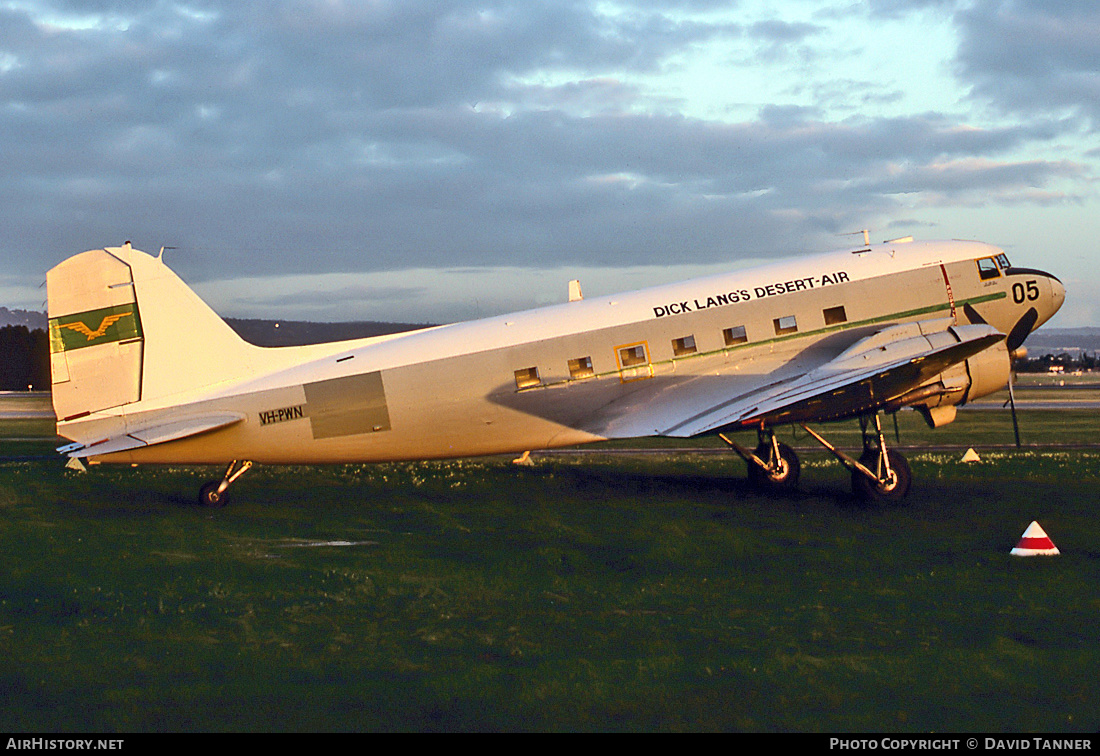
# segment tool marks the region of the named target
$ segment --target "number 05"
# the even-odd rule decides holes
[[[1015,303],[1021,304],[1027,301],[1034,301],[1038,299],[1040,295],[1036,280],[1029,280],[1025,283],[1014,283],[1012,287],[1013,299]]]

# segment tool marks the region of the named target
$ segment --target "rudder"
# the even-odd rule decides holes
[[[105,250],[92,250],[68,259],[47,273],[47,287],[53,405],[58,419],[62,420],[140,400],[144,337],[130,266]]]

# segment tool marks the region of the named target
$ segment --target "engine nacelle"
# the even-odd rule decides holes
[[[955,419],[956,407],[1000,390],[1006,386],[1011,376],[1011,363],[1005,342],[1001,341],[966,360],[941,373],[932,380],[902,398],[904,404],[910,404],[921,413],[930,427],[935,428],[948,424]]]
[[[965,361],[966,370],[970,376],[970,386],[963,403],[992,394],[1006,387],[1011,377],[1011,362],[1006,342],[1002,341]]]

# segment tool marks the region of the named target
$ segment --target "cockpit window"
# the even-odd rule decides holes
[[[994,258],[985,258],[977,260],[980,278],[986,280],[1000,276],[1000,271]]]
[[[1002,253],[996,257],[996,261],[998,265],[1001,269],[1005,270],[1009,269],[1011,265],[1006,255]]]

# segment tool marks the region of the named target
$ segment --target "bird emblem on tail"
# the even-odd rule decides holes
[[[60,328],[66,328],[77,332],[87,337],[87,341],[92,341],[105,335],[107,330],[116,322],[122,318],[134,314],[131,312],[124,312],[105,316],[101,321],[97,329],[93,331],[83,322],[79,320],[71,323],[58,324]]]

